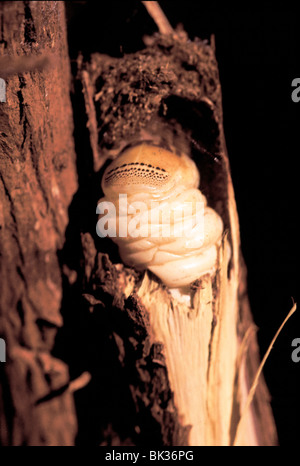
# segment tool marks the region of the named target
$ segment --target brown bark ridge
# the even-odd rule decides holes
[[[62,283],[57,251],[63,247],[68,217],[68,207],[77,188],[72,112],[69,94],[70,88],[70,69],[67,45],[64,2],[44,2],[19,1],[0,3],[0,67],[6,80],[7,92],[6,102],[0,104],[0,266],[1,270],[0,293],[0,335],[6,340],[7,362],[1,365],[0,414],[0,440],[3,445],[73,445],[76,432],[76,420],[72,394],[68,391],[69,373],[66,364],[50,355],[57,330],[63,324],[60,310],[62,295]]]
[[[225,226],[224,242],[219,252],[219,265],[215,276],[203,276],[191,286],[191,306],[180,303],[151,273],[138,274],[121,264],[116,248],[108,241],[97,238],[95,230],[85,231],[81,238],[85,269],[83,283],[83,293],[94,328],[106,329],[106,336],[113,349],[104,363],[118,368],[120,384],[128,388],[126,409],[119,402],[115,410],[106,391],[109,413],[100,397],[94,400],[94,408],[101,406],[103,416],[100,420],[99,442],[103,445],[163,445],[273,445],[277,443],[276,431],[267,390],[262,377],[240,438],[234,438],[250,385],[259,362],[259,353],[247,296],[245,270],[241,257],[238,219],[223,128],[221,88],[214,48],[205,41],[188,39],[183,30],[175,34],[154,36],[146,39],[146,49],[117,59],[95,54],[88,64],[79,59],[79,78],[83,92],[95,172],[98,177],[98,193],[93,202],[102,197],[99,180],[108,160],[114,158],[125,146],[140,140],[151,140],[164,146],[177,148],[191,156],[198,166],[201,176],[201,187],[210,205],[221,215]],[[91,334],[91,340],[97,338],[95,329]],[[124,423],[117,422],[121,417]]]

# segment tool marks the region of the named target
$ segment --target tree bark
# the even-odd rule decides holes
[[[0,76],[6,77],[7,93],[6,103],[0,103],[0,265],[1,269],[0,300],[1,315],[0,332],[7,344],[7,363],[1,364],[0,419],[0,440],[3,445],[69,445],[75,443],[76,421],[72,394],[67,389],[69,379],[68,366],[51,355],[57,329],[63,325],[60,309],[62,296],[62,283],[57,251],[63,247],[66,227],[68,223],[68,208],[77,186],[72,114],[70,98],[70,69],[67,44],[65,15],[63,2],[41,2],[18,1],[0,3]]]

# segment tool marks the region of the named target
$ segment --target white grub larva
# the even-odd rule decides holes
[[[102,180],[102,187],[105,197],[98,201],[114,203],[116,217],[116,236],[107,234],[119,247],[119,252],[123,262],[139,271],[149,269],[169,288],[184,288],[206,273],[214,273],[217,261],[217,254],[221,241],[223,230],[223,223],[219,215],[207,205],[205,197],[198,188],[200,181],[200,175],[194,162],[184,154],[180,155],[147,142],[143,142],[126,149],[106,168]],[[127,206],[142,202],[147,206],[147,213],[143,215],[139,211],[139,220],[140,236],[128,234],[127,225],[137,214],[136,210],[122,209],[119,203],[120,195],[126,195]],[[188,231],[176,227],[183,227],[182,215],[176,216],[176,212],[183,212],[182,207],[188,205],[189,209],[184,225],[193,225]],[[197,223],[199,216],[198,206],[202,206],[201,214],[203,222]],[[169,225],[169,230],[162,230]],[[124,227],[127,232],[124,236]]]

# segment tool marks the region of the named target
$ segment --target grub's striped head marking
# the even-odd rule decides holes
[[[180,156],[160,147],[144,143],[128,148],[115,160],[108,166],[104,174],[102,182],[102,188],[105,195],[113,196],[122,193],[126,193],[131,194],[139,192],[144,192],[156,194],[169,191],[175,186],[184,186],[184,189],[198,187],[199,183],[199,173],[193,161],[183,154]]]

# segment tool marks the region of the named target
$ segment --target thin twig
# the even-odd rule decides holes
[[[143,4],[152,18],[156,24],[161,34],[174,34],[174,31],[166,16],[165,15],[157,1],[142,1]]]
[[[257,371],[253,382],[248,395],[245,406],[244,408],[238,424],[234,441],[233,446],[237,445],[238,438],[247,413],[250,406],[253,400],[254,396],[258,383],[259,378],[261,374],[266,361],[270,353],[277,338],[285,324],[296,310],[297,306],[295,302],[292,308],[280,326],[272,340],[263,358]]]

